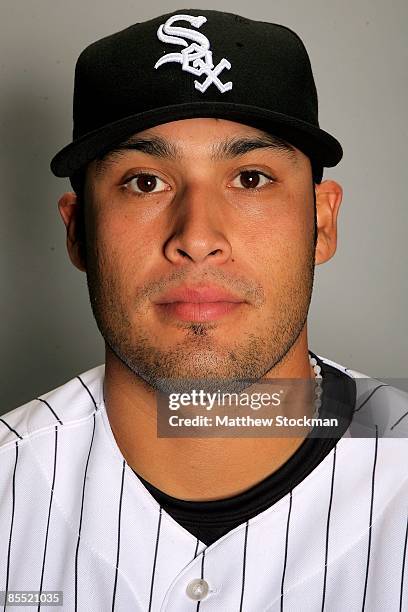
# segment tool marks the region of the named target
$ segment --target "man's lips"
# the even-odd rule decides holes
[[[155,300],[155,304],[165,304],[177,302],[192,303],[211,303],[220,302],[241,303],[245,301],[224,289],[213,286],[198,287],[190,286],[185,286],[170,290]]]
[[[159,297],[154,302],[161,312],[166,315],[180,320],[187,321],[203,322],[214,320],[234,311],[247,301],[224,289],[213,286],[200,287],[184,286],[169,291]]]

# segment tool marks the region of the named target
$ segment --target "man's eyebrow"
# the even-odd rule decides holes
[[[117,145],[105,153],[100,155],[96,160],[96,174],[99,175],[106,171],[108,167],[117,162],[129,151],[136,150],[155,157],[165,159],[179,159],[183,156],[181,150],[173,143],[159,136],[143,137],[134,136]],[[292,161],[296,163],[297,159],[296,150],[292,145],[281,139],[263,131],[259,136],[229,138],[212,146],[211,158],[215,161],[237,157],[258,149],[267,148],[273,149],[283,154]]]
[[[134,136],[116,146],[97,158],[96,163],[96,173],[98,174],[106,170],[108,166],[118,161],[125,155],[127,151],[136,150],[158,158],[169,159],[176,159],[180,157],[180,152],[176,146],[167,140],[158,136],[142,138]]]
[[[261,148],[270,148],[278,151],[296,163],[298,160],[295,147],[281,139],[265,132],[258,136],[250,137],[243,137],[228,139],[213,146],[212,157],[215,161],[225,158],[233,158]]]

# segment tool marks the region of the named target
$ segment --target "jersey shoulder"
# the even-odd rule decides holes
[[[75,377],[59,387],[40,396],[0,416],[0,452],[10,447],[14,447],[15,441],[24,441],[31,437],[45,434],[53,431],[55,424],[65,425],[89,418],[103,401],[103,381],[105,368],[102,364]]]
[[[324,364],[328,365],[354,380],[356,387],[356,400],[354,410],[353,419],[349,429],[349,436],[354,437],[379,437],[404,438],[408,437],[408,393],[403,390],[392,385],[385,381],[380,380],[363,373],[347,367],[323,356],[318,355]]]

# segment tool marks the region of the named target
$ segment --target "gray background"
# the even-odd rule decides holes
[[[309,320],[310,348],[320,354],[372,376],[406,378],[408,358],[407,293],[407,205],[405,187],[407,172],[407,39],[408,3],[404,0],[308,0],[276,0],[268,3],[225,0],[204,5],[262,20],[284,23],[299,33],[309,51],[319,94],[321,126],[336,135],[344,146],[344,158],[339,167],[325,172],[325,178],[334,178],[344,186],[344,198],[339,221],[339,242],[336,257],[316,270],[315,290]],[[35,0],[2,0],[0,11],[1,34],[0,141],[1,214],[0,235],[1,326],[0,347],[0,414],[65,382],[69,378],[103,361],[103,344],[91,314],[84,275],[72,267],[65,252],[65,233],[56,205],[59,196],[69,185],[67,180],[55,178],[49,170],[49,160],[56,151],[70,141],[73,73],[77,56],[88,43],[134,23],[184,6],[172,1],[151,0],[143,4],[130,0]],[[205,3],[189,2],[189,7],[198,8]]]

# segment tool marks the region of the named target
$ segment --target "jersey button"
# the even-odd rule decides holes
[[[194,600],[200,600],[204,599],[207,595],[209,591],[209,586],[207,582],[203,579],[194,579],[188,583],[186,590],[187,595]]]

